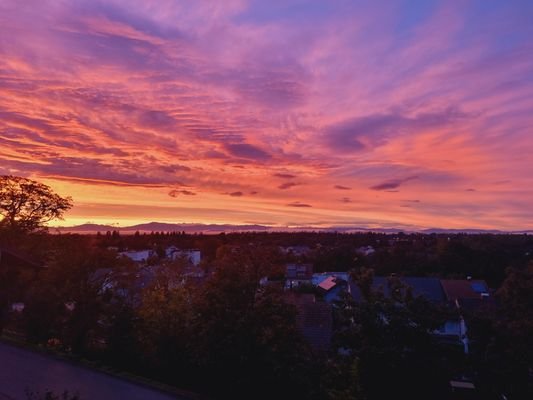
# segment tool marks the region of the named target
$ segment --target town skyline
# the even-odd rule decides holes
[[[88,222],[126,226],[157,221],[171,223],[328,227],[347,226],[375,229],[419,230],[429,228],[517,231],[533,229],[533,113],[533,3],[526,1],[423,1],[387,2],[257,1],[191,2],[135,0],[89,1],[5,1],[0,6],[0,175],[24,176],[51,186],[59,195],[72,196],[75,206],[51,226],[72,226]]]

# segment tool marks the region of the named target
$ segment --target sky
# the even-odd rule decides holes
[[[276,226],[347,226],[412,229],[426,228],[533,229],[533,2],[529,0],[412,0],[408,1],[282,0],[105,0],[0,0],[0,174],[22,175],[49,185],[59,194],[72,196],[75,205],[58,224],[112,223],[124,226],[147,221],[201,223],[261,224]]]

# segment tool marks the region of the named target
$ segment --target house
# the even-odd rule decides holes
[[[370,245],[368,246],[363,246],[356,249],[356,253],[365,256],[369,256],[375,253],[375,249],[371,246]]]
[[[186,259],[190,264],[196,267],[200,264],[201,260],[201,251],[197,249],[179,249],[173,246],[171,246],[165,250],[166,257],[172,260],[176,260],[182,258]]]
[[[328,276],[328,277],[316,286],[326,292],[330,291],[332,289],[336,286],[337,286],[336,278],[333,276]]]
[[[439,279],[435,278],[417,277],[397,277],[398,280],[410,290],[413,297],[417,297],[420,296],[435,304],[440,304],[444,303],[446,298]],[[372,289],[374,290],[383,292],[385,297],[391,297],[390,277],[377,276],[373,278]],[[363,300],[359,287],[355,281],[350,281],[350,292],[355,301],[359,302]]]
[[[115,286],[113,271],[111,268],[99,268],[90,275],[89,280],[91,284],[94,284],[100,287],[100,291],[103,292],[110,290],[112,290]]]
[[[441,343],[446,343],[454,345],[463,345],[463,352],[468,355],[469,351],[469,340],[467,334],[467,326],[463,317],[461,316],[457,319],[451,319],[447,321],[438,329],[432,332],[438,338]]]
[[[311,248],[309,246],[299,245],[298,246],[294,246],[280,247],[280,249],[284,254],[291,255],[297,257],[302,257],[307,255],[311,252]]]
[[[332,308],[328,303],[317,301],[313,294],[299,294],[292,292],[286,292],[285,299],[288,303],[294,305],[297,311],[297,317],[296,321],[298,329],[308,343],[315,352],[325,352],[330,348],[332,336],[333,328]]]
[[[350,279],[349,273],[341,272],[327,272],[323,273],[319,273],[313,274],[312,281],[313,285],[317,287],[318,289],[323,295],[326,302],[330,303],[337,299],[342,291],[346,290],[346,291],[350,292],[350,287],[348,283]]]
[[[38,273],[46,267],[41,263],[14,249],[4,247],[0,247],[0,312],[3,305],[8,305],[13,313],[20,313],[24,310],[25,304],[21,300],[25,298],[24,294],[27,289],[27,286],[30,282],[38,277]]]
[[[26,269],[37,270],[44,268],[46,268],[43,264],[20,252],[13,249],[9,249],[4,247],[0,247],[0,268],[5,268],[9,267]]]
[[[285,287],[289,289],[293,288],[305,283],[311,283],[313,275],[313,268],[312,264],[287,264],[286,267],[286,274],[285,272],[286,283]]]
[[[413,297],[422,297],[436,305],[450,305],[455,307],[455,301],[449,301],[454,296],[464,297],[463,289],[465,290],[464,286],[461,280],[441,280],[436,278],[424,277],[374,277],[372,285],[373,290],[382,292],[385,297],[391,297],[394,289],[393,282],[394,278],[406,287],[402,290],[409,290]],[[431,333],[443,343],[448,343],[454,345],[461,346],[466,355],[469,351],[469,340],[467,334],[467,326],[463,317],[459,315],[455,318],[451,318],[444,323],[440,328]],[[355,301],[360,302],[364,300],[361,292],[356,282],[350,281],[350,287],[352,296]]]
[[[445,279],[441,280],[441,284],[447,301],[450,305],[454,305],[460,309],[474,311],[478,311],[495,307],[495,302],[493,297],[491,294],[487,284],[484,280],[473,280],[469,278],[465,280],[455,280]]]
[[[25,307],[25,303],[21,302],[11,303],[11,311],[19,313],[21,313],[24,311]]]
[[[119,253],[120,256],[126,257],[137,263],[145,263],[151,257],[155,255],[155,252],[152,250],[143,250],[141,251],[124,251]]]

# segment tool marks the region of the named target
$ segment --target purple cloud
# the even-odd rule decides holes
[[[449,107],[439,112],[425,113],[420,113],[413,116],[406,116],[400,113],[382,114],[375,114],[346,120],[325,128],[324,132],[326,144],[333,150],[345,153],[356,151],[360,151],[385,144],[390,137],[402,134],[415,134],[425,129],[439,127],[448,126],[455,122],[466,118],[468,115],[453,107]]]
[[[394,191],[403,184],[409,181],[420,178],[417,176],[411,176],[401,179],[392,179],[381,183],[370,187],[370,189],[377,191]]]
[[[247,159],[263,161],[269,160],[272,157],[267,152],[255,146],[249,144],[243,143],[237,144],[225,144],[224,146],[225,150],[233,156],[236,157]]]
[[[278,189],[284,190],[289,189],[296,186],[300,185],[299,183],[291,182],[285,182],[287,183],[280,184],[278,187]]]
[[[177,164],[173,164],[169,165],[163,165],[159,166],[159,169],[163,171],[168,173],[185,172],[190,172],[191,168],[188,167],[183,165]]]
[[[291,179],[296,178],[296,176],[291,174],[283,173],[276,173],[272,176],[284,179]]]

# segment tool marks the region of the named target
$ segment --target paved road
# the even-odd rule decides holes
[[[79,393],[81,400],[115,400],[119,399],[138,400],[167,400],[176,399],[176,397],[122,380],[111,376],[65,362],[37,353],[0,343],[0,400],[27,400],[26,390],[43,392],[48,389],[60,394],[66,390]]]

